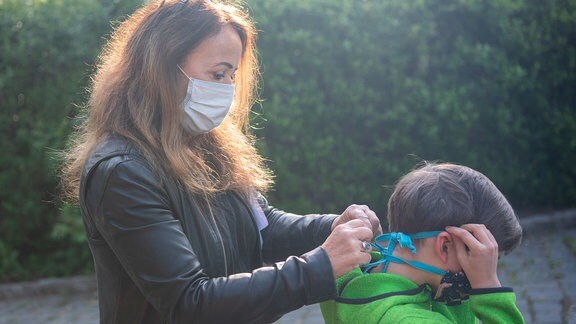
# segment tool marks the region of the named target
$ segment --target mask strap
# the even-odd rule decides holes
[[[442,231],[429,231],[427,232],[420,232],[413,234],[405,234],[401,232],[395,232],[382,234],[376,237],[372,244],[375,249],[379,251],[382,257],[380,260],[362,266],[362,271],[366,273],[381,264],[382,266],[382,272],[386,272],[390,262],[401,264],[406,264],[418,269],[440,275],[444,275],[446,271],[440,269],[417,261],[411,261],[402,259],[392,255],[397,243],[402,248],[409,248],[414,255],[416,252],[416,248],[413,244],[412,240],[434,237],[438,236]],[[379,241],[388,241],[388,245],[386,248],[381,245]]]
[[[406,264],[418,269],[429,272],[439,275],[444,275],[448,272],[446,271],[438,268],[418,261],[410,260],[405,260],[398,257],[392,255],[388,255],[387,257],[388,261],[400,264]]]
[[[187,74],[178,63],[177,66],[182,73],[190,80],[192,78],[187,75]]]

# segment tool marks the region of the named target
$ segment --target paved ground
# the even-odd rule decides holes
[[[576,210],[530,217],[522,221],[526,234],[522,247],[501,259],[499,267],[500,277],[503,284],[515,287],[518,299],[517,303],[528,323],[576,323]],[[45,324],[56,323],[98,323],[98,307],[93,277],[76,277],[63,279],[49,279],[36,282],[7,285],[0,285],[0,324],[9,323],[41,323]],[[293,324],[304,323],[308,324],[323,323],[319,308],[316,304],[302,308],[285,316],[276,323]]]

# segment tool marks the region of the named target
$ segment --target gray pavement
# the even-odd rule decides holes
[[[533,216],[522,219],[522,225],[525,231],[524,241],[519,249],[501,258],[499,266],[499,276],[503,285],[514,287],[517,297],[517,304],[526,319],[526,323],[576,323],[576,210],[565,211]],[[32,282],[0,285],[0,324],[9,323],[41,323],[45,324],[84,323],[98,323],[98,305],[93,276],[58,279],[48,279]],[[276,323],[285,324],[304,323],[309,324],[324,323],[318,305],[310,305],[288,314]]]

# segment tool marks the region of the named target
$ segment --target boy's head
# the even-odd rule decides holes
[[[390,232],[401,232],[409,234],[438,230],[443,231],[446,226],[459,226],[470,223],[483,224],[488,228],[495,238],[501,251],[506,253],[514,249],[520,244],[522,237],[522,230],[515,212],[504,196],[488,178],[479,172],[464,166],[446,163],[440,164],[427,164],[410,172],[398,181],[388,203],[388,219]]]

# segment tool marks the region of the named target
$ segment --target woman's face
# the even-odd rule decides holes
[[[233,82],[234,74],[240,61],[242,53],[242,43],[238,33],[234,28],[229,25],[224,25],[217,34],[208,38],[203,41],[191,52],[187,56],[182,63],[181,67],[189,77],[205,81],[229,84]]]

